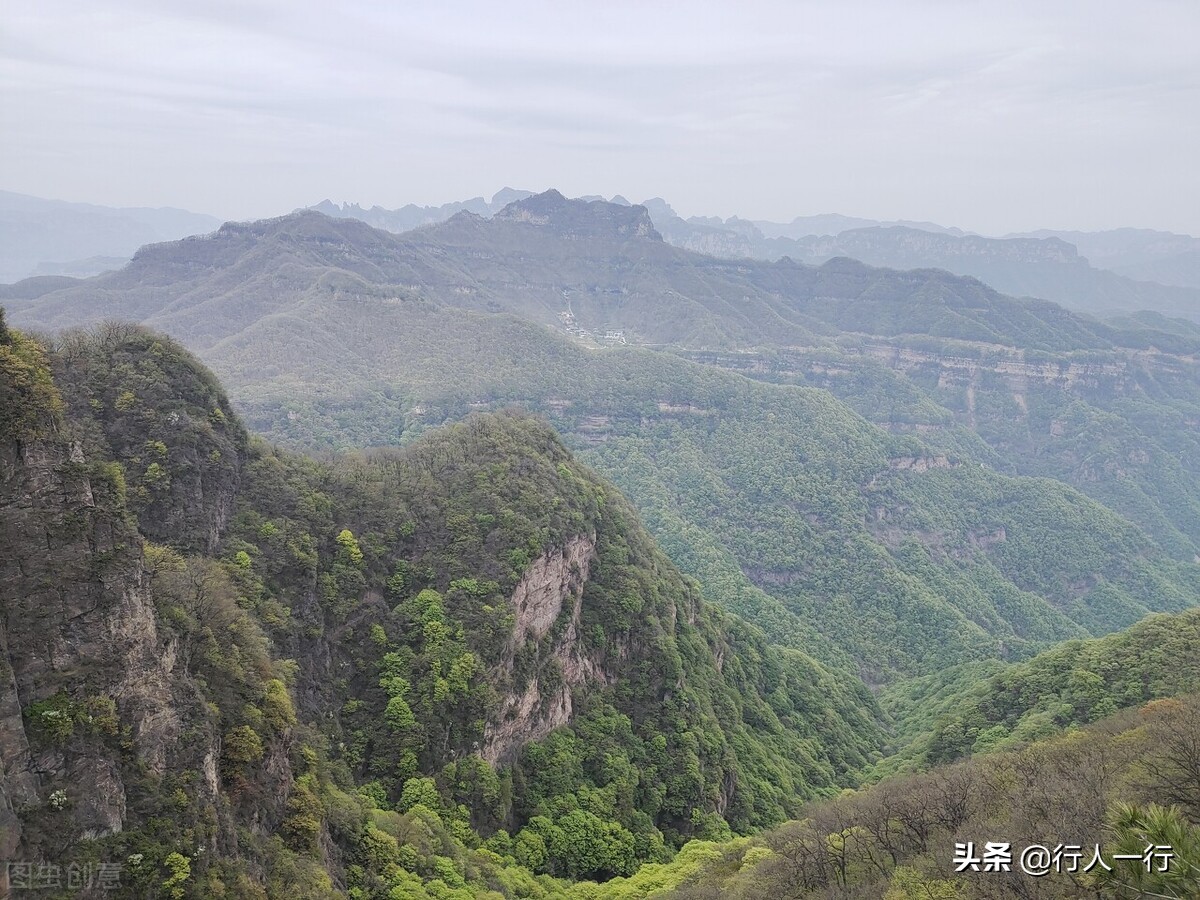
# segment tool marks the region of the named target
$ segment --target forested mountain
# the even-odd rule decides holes
[[[1120,229],[1104,232],[1062,232],[1043,230],[994,239],[922,222],[885,222],[834,215],[801,217],[786,225],[733,218],[691,217],[684,221],[665,201],[645,202],[656,226],[668,242],[683,248],[720,257],[774,260],[785,258],[816,265],[836,257],[849,257],[872,265],[908,269],[935,267],[960,275],[976,277],[1005,294],[1043,298],[1089,314],[1106,317],[1145,309],[1196,321],[1200,311],[1200,238],[1143,229]]]
[[[5,677],[0,811],[7,857],[58,859],[65,868],[123,859],[117,896],[213,897],[574,898],[777,896],[1120,897],[1130,882],[1166,896],[1190,897],[1198,858],[1195,698],[1156,702],[1077,733],[837,795],[882,747],[877,711],[863,687],[712,608],[655,547],[620,494],[577,462],[546,426],[519,414],[477,415],[398,449],[314,461],[250,439],[213,377],[171,340],[127,325],[64,335],[47,349],[0,320],[0,577]],[[1194,674],[1196,612],[1148,620],[1106,640],[1066,644],[992,679],[963,718],[1033,737],[1030,714],[1060,727],[1185,688]],[[1100,846],[1111,866],[1081,874],[953,873],[952,846],[992,834],[1013,842]],[[1168,873],[1142,871],[1114,855],[1141,853],[1147,843],[1171,846],[1177,865]],[[930,753],[947,749],[952,722],[939,724]]]
[[[958,341],[930,341],[900,346],[846,337],[838,351],[796,350],[733,354],[689,354],[692,358],[774,383],[806,385],[828,389],[868,419],[894,433],[917,434],[928,445],[967,454],[998,471],[1051,478],[1068,483],[1132,520],[1179,560],[1195,557],[1200,516],[1196,423],[1200,421],[1199,374],[1191,353],[1085,351],[1059,354],[1032,353],[1018,347],[988,346]],[[1183,323],[1159,322],[1164,344],[1192,331]],[[1156,321],[1149,316],[1129,322],[1137,329]]]
[[[211,236],[143,248],[126,269],[62,290],[47,290],[32,304],[19,298],[30,293],[26,284],[8,288],[14,318],[56,327],[116,316],[169,322],[188,317],[189,340],[216,339],[238,332],[249,322],[291,306],[301,294],[426,300],[441,305],[491,312],[505,311],[561,328],[567,316],[573,329],[602,341],[609,332],[621,332],[627,342],[719,349],[807,344],[847,330],[885,337],[928,335],[1053,350],[1150,346],[1149,337],[1068,313],[1052,303],[1008,299],[974,280],[931,270],[898,272],[838,259],[816,268],[790,262],[724,261],[664,244],[643,207],[568,200],[552,191],[512,203],[489,220],[462,212],[444,223],[399,236],[373,229],[355,220],[329,218],[309,210],[259,223],[228,224]]]
[[[1088,898],[1190,898],[1200,895],[1200,724],[1200,698],[1193,694],[1181,699],[1161,700],[1018,751],[978,756],[968,761],[886,781],[865,790],[807,806],[804,818],[754,837],[689,844],[671,864],[646,866],[630,879],[618,878],[582,896],[600,900],[657,897],[685,900],[856,897],[890,900],[1084,900]],[[999,844],[1000,859],[987,866],[982,859],[990,844]],[[1152,852],[1170,852],[1166,866]]]
[[[804,262],[818,263],[832,257],[847,256],[873,265],[900,268],[934,267],[978,278],[1005,294],[1043,298],[1092,315],[1105,317],[1144,309],[1196,321],[1200,314],[1200,292],[1195,285],[1181,286],[1173,280],[1160,285],[1154,277],[1141,280],[1096,264],[1080,252],[1075,245],[1057,237],[996,239],[977,236],[939,234],[912,228],[895,226],[850,230],[833,237],[809,237],[797,241],[775,240],[766,257],[788,256]]]
[[[1200,288],[1200,239],[1192,236],[1149,229],[1122,228],[1106,231],[1094,232],[1042,230],[1009,237],[1055,237],[1074,244],[1093,266],[1107,269],[1130,278],[1186,287]]]
[[[132,890],[197,895],[411,897],[644,897],[653,886],[683,896],[1005,896],[998,880],[948,881],[946,848],[1004,824],[1033,839],[1058,827],[1051,812],[1004,818],[1029,798],[1009,777],[1019,771],[1052,809],[1076,787],[1094,791],[1078,838],[1107,843],[1117,801],[1141,804],[1124,818],[1123,842],[1151,817],[1188,840],[1186,795],[1122,776],[1187,720],[1186,707],[1155,705],[1088,732],[1115,760],[1102,784],[1057,778],[1083,751],[1057,732],[1189,690],[1200,583],[1199,327],[1144,313],[1105,323],[939,271],[900,272],[837,259],[822,265],[718,260],[668,245],[642,206],[569,200],[550,192],[399,235],[310,211],[142,249],[124,270],[79,282],[33,279],[4,289],[13,320],[33,333],[0,328],[3,450],[0,559],[7,678],[0,805],[9,855],[138,859]],[[932,819],[900,838],[879,809],[933,793]],[[993,790],[997,803],[938,806],[963,786]],[[196,351],[232,393],[170,338],[110,319],[147,323]],[[890,774],[883,784],[838,801],[841,789]],[[1036,897],[1110,888],[1080,880]],[[248,427],[316,458],[250,438]],[[895,778],[976,753],[966,764]]]
[[[125,271],[13,305],[19,318],[51,326],[114,315],[146,321],[187,341],[228,380],[254,428],[300,446],[396,444],[435,424],[516,402],[541,413],[591,462],[626,490],[677,563],[732,609],[772,628],[778,639],[880,684],[973,660],[1019,658],[1052,641],[1108,633],[1154,610],[1182,610],[1200,597],[1193,558],[1200,484],[1178,441],[1190,441],[1188,426],[1172,427],[1153,416],[1187,419],[1197,383],[1188,332],[1106,326],[1051,305],[1006,299],[977,283],[936,272],[899,273],[842,261],[813,269],[789,263],[731,265],[664,245],[640,207],[572,201],[550,192],[512,204],[489,221],[468,214],[402,238],[310,212],[256,225],[226,226],[212,237],[146,248]],[[768,349],[689,353],[706,367],[668,354],[622,347],[591,351],[612,324],[625,326],[625,340],[653,331],[680,351],[711,334],[725,345],[768,344]],[[762,380],[811,382],[842,397],[859,415],[821,391],[748,382],[743,374]],[[1060,478],[1107,504],[1116,515],[1059,483],[1010,477],[1028,474]],[[1179,346],[1174,354],[1144,348],[1161,337]],[[803,337],[805,350],[778,346]]]
[[[654,198],[643,202],[658,230],[669,244],[717,257],[776,260],[785,256],[814,265],[842,255],[875,265],[899,268],[939,267],[960,275],[973,275],[1006,294],[1035,296],[1103,316],[1145,308],[1194,318],[1197,294],[1168,287],[1200,289],[1200,239],[1168,232],[1130,228],[1094,232],[1041,230],[991,238],[928,222],[879,220],[833,214],[800,216],[787,223],[701,215],[683,219],[664,199]],[[508,203],[532,194],[505,188],[488,201],[482,197],[436,206],[413,206],[391,209],[325,201],[310,208],[334,217],[353,218],[395,233],[443,222],[462,210],[488,218]],[[622,197],[611,202],[629,205]]]
[[[1193,693],[1200,689],[1200,612],[1193,609],[1181,614],[1150,616],[1124,631],[1098,639],[1067,642],[981,682],[979,696],[934,728],[926,752],[926,759],[937,763],[984,750],[1030,742],[1062,728],[1101,719],[1121,709],[1139,706],[1150,700]]]
[[[170,340],[126,325],[63,337],[50,352],[20,333],[0,327],[4,457],[0,557],[7,695],[1,791],[8,858],[137,859],[130,890],[177,886],[204,895],[250,896],[265,874],[271,895],[328,896],[333,885],[375,893],[422,877],[529,897],[535,871],[574,877],[625,875],[688,839],[759,828],[798,813],[800,803],[849,783],[882,747],[877,711],[866,689],[799,652],[770,646],[762,632],[712,608],[656,548],[621,495],[574,460],[547,427],[520,415],[486,415],[429,435],[406,449],[319,463],[250,440],[212,376]]]

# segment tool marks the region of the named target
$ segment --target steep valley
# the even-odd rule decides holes
[[[3,566],[6,689],[2,781],[6,852],[16,858],[135,859],[125,886],[153,888],[172,867],[213,891],[239,891],[264,882],[271,891],[324,897],[336,886],[369,889],[395,865],[411,829],[434,828],[440,842],[406,864],[410,873],[441,865],[449,877],[491,883],[503,861],[480,850],[483,839],[520,842],[514,877],[610,877],[665,854],[689,838],[760,828],[797,813],[801,802],[851,783],[883,746],[879,712],[865,689],[712,608],[656,548],[623,498],[571,458],[548,427],[518,415],[479,416],[430,434],[406,449],[323,464],[251,442],[211,376],[174,343],[136,328],[114,326],[64,340],[49,355],[21,333],[2,329],[4,407],[28,414],[4,423]],[[591,857],[577,857],[578,840],[596,842]]]
[[[781,862],[809,839],[786,820],[843,817],[860,837],[880,828],[871,806],[895,778],[984,778],[993,752],[1041,785],[1075,729],[1118,715],[1096,733],[1125,747],[1178,724],[1175,707],[1141,708],[1200,688],[1188,675],[1200,588],[1200,331],[1150,314],[1105,323],[937,271],[898,272],[838,259],[820,266],[711,259],[664,244],[642,208],[567,200],[552,192],[399,236],[309,212],[143,249],[124,270],[83,281],[41,281],[4,288],[3,381],[0,586],[5,605],[0,807],[7,856],[142,860],[130,888],[153,893],[173,877],[194,896],[640,897],[639,877],[683,896],[755,896],[762,878],[810,878],[814,896],[840,896],[850,879]],[[944,866],[922,837],[866,877],[880,846],[858,837],[862,896],[885,896],[911,858],[926,889],[938,891]],[[1106,806],[1087,820],[1090,834],[1105,827]],[[883,780],[847,802],[840,791]]]

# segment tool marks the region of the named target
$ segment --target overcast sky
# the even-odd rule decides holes
[[[1200,2],[942,2],[622,2],[386,3],[249,0],[5,0],[0,22],[0,189],[112,205],[173,205],[233,219],[276,215],[326,198],[392,206],[489,196],[502,186],[668,200],[681,213],[779,219],[824,212],[930,220],[992,234],[1043,227],[1095,229],[1131,225],[1200,233]]]

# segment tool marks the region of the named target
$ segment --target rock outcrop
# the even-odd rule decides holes
[[[169,748],[179,739],[180,718],[172,695],[172,655],[163,652],[141,558],[141,541],[123,509],[115,486],[90,466],[78,447],[52,437],[32,442],[9,440],[0,450],[0,666],[0,817],[4,824],[0,855],[11,860],[22,847],[35,853],[53,848],[26,847],[16,814],[50,805],[57,816],[74,822],[60,822],[54,834],[89,839],[123,830],[127,810],[121,762],[104,740],[127,725],[135,758],[150,773],[165,771]]]
[[[75,454],[87,452],[115,460],[122,467],[138,529],[149,540],[193,552],[214,553],[230,515],[249,438],[214,379],[191,354],[161,336],[126,325],[106,323],[89,336],[64,338],[55,356],[56,382],[62,385],[69,420],[87,441]],[[87,378],[67,375],[71,367],[87,369]]]
[[[505,695],[497,719],[486,727],[482,757],[492,764],[508,761],[526,743],[540,738],[571,720],[574,688],[583,684],[608,681],[600,665],[585,653],[579,641],[579,626],[585,585],[596,550],[595,535],[578,535],[533,561],[510,598],[516,619],[501,667],[511,670],[516,653],[529,641],[539,642],[539,670],[523,688]],[[554,671],[559,677],[550,679],[554,683],[545,685],[547,671]]]

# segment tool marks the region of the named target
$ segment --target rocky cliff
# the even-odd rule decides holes
[[[196,453],[180,452],[169,469],[166,452],[151,448],[167,480],[176,473],[175,501],[145,502],[125,474],[133,467],[129,447],[151,444],[145,431],[135,441],[128,426],[149,416],[121,402],[123,391],[107,397],[96,378],[62,378],[66,403],[50,379],[51,364],[35,342],[0,328],[0,392],[27,412],[23,419],[0,430],[0,859],[80,864],[81,847],[109,848],[99,858],[106,864],[121,865],[120,849],[149,827],[160,836],[185,832],[153,823],[168,810],[190,824],[187,838],[199,853],[227,854],[238,845],[236,808],[214,691],[221,686],[197,641],[196,613],[207,612],[215,628],[222,612],[211,600],[216,580],[199,578],[176,551],[145,544],[147,532],[183,548],[204,548],[219,537],[221,514],[233,497],[213,478],[189,477]],[[257,829],[277,828],[291,780],[285,736],[268,736],[254,781],[283,791],[279,801],[261,805]],[[172,360],[189,366],[187,357],[128,346],[123,350],[170,368]],[[93,365],[122,342],[109,333],[90,342]],[[169,392],[182,407],[198,400],[185,378],[174,378]],[[186,430],[183,414],[169,404],[150,415],[176,418],[166,428]],[[58,353],[53,361],[61,372],[84,365],[81,356]],[[86,384],[97,392],[85,404],[89,416],[72,415]],[[164,515],[174,502],[188,510],[185,516]],[[234,637],[225,650],[238,655],[241,641]],[[136,379],[136,365],[123,376]]]
[[[19,858],[20,852],[59,850],[77,838],[96,838],[123,830],[127,804],[123,770],[133,763],[160,777],[177,749],[181,728],[173,650],[159,634],[141,558],[142,544],[121,503],[120,486],[107,466],[90,464],[78,446],[53,435],[35,442],[10,441],[0,449],[0,596],[5,601],[0,633],[6,679],[0,760],[3,765],[6,812],[50,818],[54,828],[10,829],[1,850],[5,859]],[[129,745],[124,753],[112,744],[120,737]]]
[[[614,203],[568,199],[556,190],[549,191],[514,201],[494,215],[494,220],[499,223],[518,222],[548,229],[560,237],[575,240],[586,239],[610,242],[639,238],[662,242],[645,206],[625,206]]]
[[[581,644],[580,633],[583,592],[595,551],[595,536],[576,535],[563,546],[536,559],[516,587],[511,600],[516,616],[512,634],[499,667],[502,671],[511,669],[516,653],[529,641],[542,641],[564,617],[566,622],[548,648],[545,662],[554,667],[561,677],[552,689],[543,691],[537,676],[530,679],[522,692],[505,694],[502,703],[485,730],[482,757],[492,763],[511,760],[520,747],[572,721],[574,689],[590,684],[605,684],[613,678]]]

